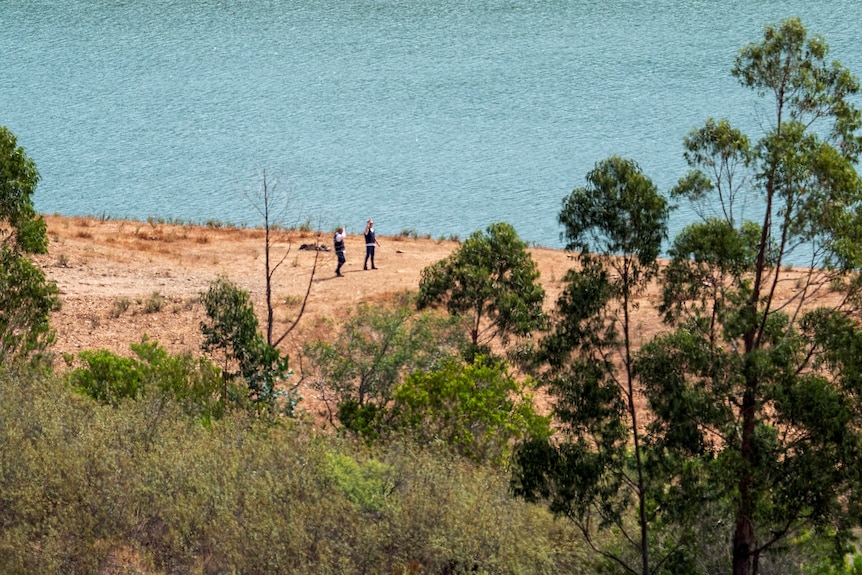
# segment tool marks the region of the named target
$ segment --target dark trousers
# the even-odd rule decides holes
[[[337,274],[340,274],[341,267],[343,266],[346,261],[345,255],[343,251],[340,251],[336,252],[338,263],[338,265],[336,271]]]
[[[374,261],[375,252],[375,246],[371,245],[366,247],[366,253],[364,265],[364,269],[367,269],[368,265],[369,257],[370,259],[372,268],[376,267]]]

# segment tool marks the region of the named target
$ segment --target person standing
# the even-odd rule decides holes
[[[336,277],[344,277],[340,270],[346,261],[345,254],[345,227],[339,227],[334,235],[334,249],[336,253],[338,264],[336,270]]]
[[[366,253],[363,270],[368,270],[368,261],[371,260],[371,269],[377,269],[375,265],[375,246],[380,246],[379,241],[377,241],[373,226],[373,220],[369,218],[364,232],[366,247]]]

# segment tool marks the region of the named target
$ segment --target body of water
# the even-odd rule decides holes
[[[532,0],[0,0],[0,124],[11,129],[43,175],[34,200],[41,213],[261,224],[252,199],[265,173],[289,199],[284,225],[310,224],[328,230],[342,224],[360,234],[367,217],[374,217],[378,233],[388,235],[411,230],[438,236],[466,235],[495,221],[510,221],[524,240],[551,247],[562,246],[557,216],[563,199],[598,161],[612,154],[634,159],[664,192],[686,172],[681,139],[710,116],[727,118],[756,137],[770,114],[769,104],[741,87],[730,74],[736,52],[749,42],[761,42],[764,26],[797,15],[810,32],[824,35],[835,58],[862,76],[862,45],[857,41],[862,4],[856,1]],[[673,218],[674,232],[691,219],[682,210]]]

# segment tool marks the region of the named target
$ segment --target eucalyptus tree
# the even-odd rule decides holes
[[[554,413],[562,434],[554,440],[541,439],[523,444],[517,452],[513,489],[523,497],[548,499],[553,513],[572,519],[594,550],[629,573],[647,575],[673,563],[678,568],[679,549],[686,537],[686,530],[660,528],[674,507],[661,504],[672,481],[643,436],[644,417],[634,365],[635,349],[646,339],[638,333],[634,312],[637,300],[656,275],[669,212],[668,202],[635,162],[612,156],[598,164],[587,176],[587,186],[576,188],[564,201],[559,220],[565,229],[568,250],[574,250],[577,266],[566,273],[564,290],[557,302],[551,333],[543,339],[537,354],[541,377],[554,397]],[[621,536],[617,539],[598,533],[612,530]]]
[[[425,268],[422,272],[419,287],[418,305],[420,309],[434,305],[444,305],[451,315],[468,318],[470,323],[470,338],[475,349],[488,346],[495,338],[506,344],[511,336],[525,336],[544,326],[546,318],[543,308],[545,293],[538,280],[539,271],[527,249],[527,244],[521,240],[510,223],[492,223],[485,232],[477,231],[471,234],[461,246],[448,257]]]
[[[44,273],[27,258],[28,254],[47,253],[48,239],[44,219],[35,212],[32,197],[39,180],[39,175],[34,162],[18,144],[15,136],[7,128],[0,126],[0,365],[20,359],[36,357],[54,340],[48,316],[59,304],[56,285],[46,279]]]
[[[820,529],[840,545],[846,541],[851,526],[858,522],[860,434],[862,423],[858,369],[859,315],[859,270],[862,263],[862,184],[855,168],[860,152],[860,114],[852,102],[860,90],[856,78],[839,63],[828,60],[828,46],[821,37],[810,35],[797,18],[766,27],[763,41],[742,48],[731,73],[769,103],[770,115],[763,134],[754,141],[726,120],[711,120],[685,138],[685,158],[692,169],[672,192],[676,199],[690,202],[703,217],[676,237],[670,251],[671,261],[664,272],[662,312],[670,330],[644,347],[637,364],[653,413],[649,431],[667,451],[687,460],[708,462],[705,484],[722,498],[731,521],[729,559],[734,575],[757,574],[771,549],[808,529]],[[755,197],[762,209],[744,214],[741,199],[751,207]],[[790,264],[804,267],[793,274]]]

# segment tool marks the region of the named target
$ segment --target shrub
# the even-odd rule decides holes
[[[0,365],[29,360],[37,361],[44,357],[43,353],[54,339],[54,333],[50,326],[49,317],[51,312],[59,308],[58,289],[55,283],[47,281],[43,272],[28,259],[19,253],[0,246]]]
[[[205,358],[195,358],[189,353],[171,355],[157,343],[144,336],[140,342],[130,346],[138,359],[122,357],[105,350],[83,351],[78,356],[87,365],[69,372],[68,379],[73,387],[101,403],[116,406],[124,399],[139,399],[147,395],[174,401],[189,415],[200,418],[206,422],[222,417],[224,413],[224,402],[220,402],[218,394],[221,388],[219,368]]]
[[[90,397],[103,403],[116,406],[120,401],[127,398],[136,399],[142,392],[144,384],[144,376],[141,364],[130,358],[120,357],[106,350],[87,350],[79,353],[79,358],[88,365],[84,368],[79,368],[69,374],[70,383],[75,387]]]
[[[464,343],[464,336],[456,318],[447,318],[431,312],[416,313],[410,302],[411,294],[401,294],[399,303],[390,306],[362,304],[355,309],[333,341],[318,341],[305,346],[305,351],[318,375],[318,385],[324,393],[324,397],[332,397],[336,405],[340,422],[345,428],[368,438],[373,438],[379,430],[395,389],[401,382],[405,374],[417,370],[435,369],[447,359],[458,354]]]
[[[207,292],[201,294],[201,302],[205,309],[207,320],[200,324],[204,340],[202,347],[204,351],[220,354],[222,360],[223,396],[227,395],[227,386],[238,380],[242,380],[247,388],[247,398],[254,410],[260,414],[274,415],[280,412],[291,417],[299,400],[294,389],[285,387],[284,383],[292,374],[286,356],[282,357],[278,350],[267,343],[258,331],[258,323],[248,292],[239,288],[225,277],[218,277],[210,286]]]
[[[383,508],[386,498],[391,494],[395,487],[394,474],[392,467],[372,458],[362,462],[348,455],[331,452],[328,456],[328,475],[339,489],[362,512],[380,512]]]
[[[547,510],[510,498],[506,473],[432,450],[417,450],[409,443],[393,442],[375,451],[331,436],[318,436],[302,425],[271,426],[238,410],[209,426],[189,425],[175,404],[149,395],[108,408],[74,393],[57,378],[0,370],[0,493],[0,573],[65,573],[71,575],[114,572],[140,572],[165,574],[206,573],[376,574],[477,572],[497,574],[587,572],[574,531],[567,523],[554,522]]]
[[[472,364],[450,361],[438,370],[427,372],[413,372],[395,392],[391,427],[406,430],[424,444],[442,443],[451,447],[458,453],[477,461],[485,461],[500,464],[508,459],[513,442],[533,438],[547,439],[550,435],[550,418],[538,415],[533,409],[532,397],[527,391],[530,382],[520,383],[509,374],[505,363],[479,356]]]
[[[157,291],[153,291],[150,297],[143,302],[143,308],[144,313],[149,314],[156,313],[160,311],[164,305],[165,301],[163,296]]]
[[[117,318],[124,314],[127,311],[131,304],[131,301],[126,297],[120,297],[114,301],[109,316],[112,318]]]

